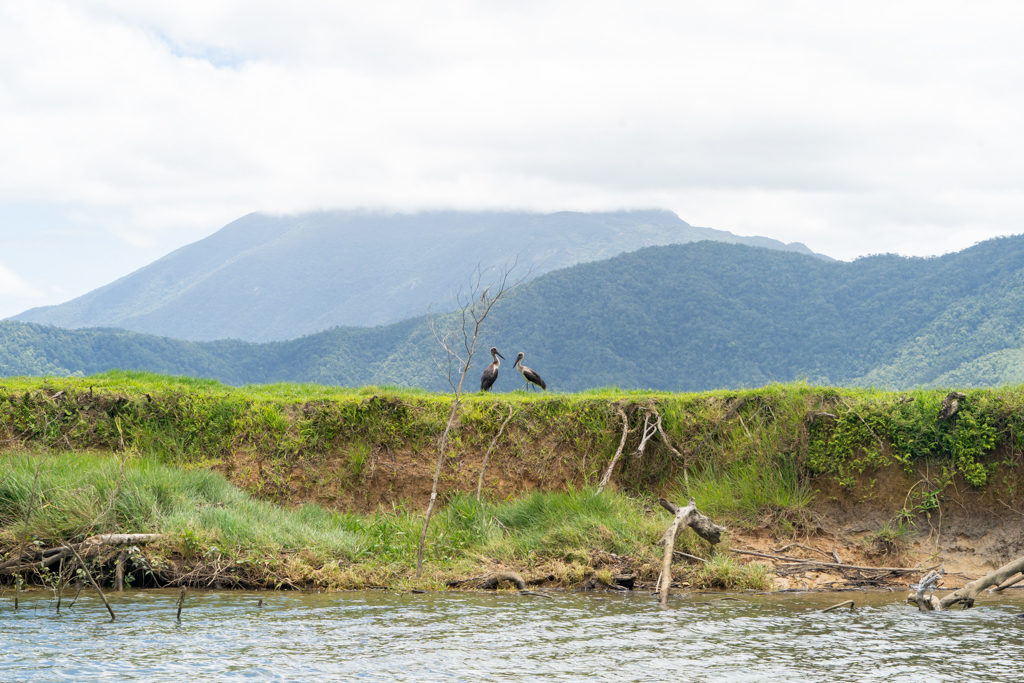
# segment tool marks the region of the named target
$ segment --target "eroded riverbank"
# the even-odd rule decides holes
[[[660,563],[657,542],[669,519],[655,500],[696,498],[700,510],[731,530],[717,549],[689,537],[681,541],[677,579],[681,588],[827,588],[911,584],[917,577],[877,569],[944,567],[949,586],[1024,553],[1017,523],[1024,509],[1022,475],[1024,392],[1014,389],[973,391],[960,398],[956,414],[943,416],[945,392],[881,392],[790,385],[692,395],[605,391],[574,395],[476,395],[467,397],[440,478],[442,507],[428,535],[425,576],[415,579],[412,563],[450,396],[395,390],[288,386],[233,388],[209,382],[116,372],[92,379],[8,379],[0,382],[0,436],[5,464],[0,503],[1,564],[21,554],[107,532],[160,532],[162,541],[129,551],[122,559],[128,584],[346,589],[364,587],[443,589],[448,583],[505,571],[519,572],[532,586],[569,588],[652,585]],[[112,585],[120,549],[91,561],[104,585]],[[660,417],[663,430],[640,450],[642,425]],[[18,573],[31,583],[54,580],[28,562]],[[594,490],[621,444],[620,456],[603,494]],[[496,442],[499,426],[510,413],[508,428]]]

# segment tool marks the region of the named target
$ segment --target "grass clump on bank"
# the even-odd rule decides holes
[[[456,494],[435,518],[426,547],[430,572],[419,583],[414,580],[415,556],[422,515],[399,508],[366,515],[334,512],[309,504],[289,509],[252,498],[212,471],[183,469],[161,463],[152,457],[92,452],[0,452],[0,561],[28,545],[51,547],[102,533],[160,533],[162,540],[133,550],[128,577],[139,585],[183,584],[260,587],[358,588],[375,585],[441,588],[444,582],[503,566],[522,571],[542,570],[556,577],[554,584],[570,586],[594,573],[593,552],[621,556],[653,566],[657,541],[666,523],[663,515],[651,515],[641,502],[615,493],[590,490],[542,493],[499,503]],[[100,557],[94,569],[109,582],[112,575],[112,557]]]

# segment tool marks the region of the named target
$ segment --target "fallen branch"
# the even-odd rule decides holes
[[[77,544],[63,544],[42,550],[34,548],[27,552],[15,556],[0,564],[0,574],[10,574],[30,569],[48,568],[75,554],[80,553],[86,557],[95,556],[102,548],[110,546],[141,545],[160,539],[162,534],[102,534],[92,536]]]
[[[797,547],[809,551],[819,553],[827,557],[834,559],[838,562],[840,561],[835,556],[835,551],[831,555],[824,551],[798,543],[791,543],[779,548],[773,549],[773,553],[782,553],[788,549],[793,547]]]
[[[671,565],[674,552],[674,546],[679,533],[687,525],[703,538],[714,544],[718,543],[725,528],[715,524],[697,510],[695,500],[691,498],[687,506],[680,508],[665,499],[660,499],[659,503],[666,509],[675,514],[673,521],[664,534],[661,541],[664,545],[662,565],[657,584],[659,588],[661,606],[666,608],[670,587],[672,582],[671,571]]]
[[[938,602],[938,609],[947,609],[956,604],[962,604],[964,608],[972,607],[976,597],[981,591],[993,585],[997,586],[1018,574],[1024,572],[1024,555],[1012,561],[976,580],[968,583],[961,588],[942,598]]]
[[[997,586],[990,589],[993,592],[1000,592],[1017,584],[1024,581],[1024,573],[1017,573]]]
[[[854,604],[854,600],[848,600],[826,608],[819,611],[825,613],[829,612],[846,607],[848,607],[852,611]]]
[[[903,574],[918,573],[926,570],[919,568],[895,567],[872,567],[830,562],[825,562],[803,558],[765,553],[755,551],[730,548],[729,551],[734,553],[753,556],[795,564],[809,565],[846,570],[869,571]]]
[[[478,587],[485,590],[496,590],[499,585],[504,582],[511,582],[521,591],[525,591],[527,587],[526,583],[519,574],[512,572],[505,572],[492,575],[481,581]]]

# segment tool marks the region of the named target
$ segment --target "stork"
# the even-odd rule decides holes
[[[531,383],[538,386],[542,389],[546,390],[546,385],[542,378],[535,371],[521,363],[525,355],[523,352],[519,352],[515,362],[515,366],[523,376],[527,382],[527,386],[529,389]]]
[[[483,372],[481,379],[481,391],[489,391],[496,380],[500,363],[499,358],[504,358],[495,347],[490,347],[490,353],[492,357],[492,361]]]

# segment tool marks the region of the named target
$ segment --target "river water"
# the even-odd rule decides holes
[[[112,624],[98,596],[83,593],[71,610],[66,596],[58,616],[52,595],[41,592],[22,593],[18,612],[9,590],[0,597],[0,680],[255,680],[478,681],[523,679],[658,681],[1024,681],[1024,603],[1020,592],[982,600],[971,610],[923,614],[902,602],[905,593],[731,595],[689,594],[672,597],[667,611],[650,595],[588,595],[553,593],[549,598],[514,594],[357,592],[332,594],[217,592],[187,594],[179,624],[176,620],[177,591],[130,591],[110,598],[117,618]],[[818,610],[846,599],[855,600],[855,609],[823,613]]]

